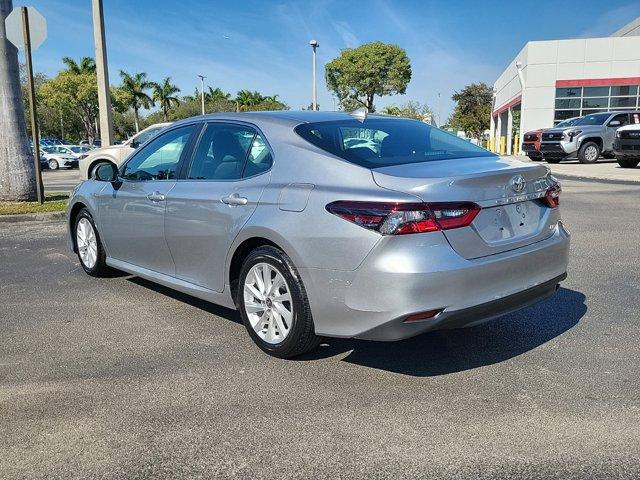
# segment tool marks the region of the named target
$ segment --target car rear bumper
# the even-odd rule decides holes
[[[570,236],[559,222],[550,237],[536,243],[495,255],[469,260],[458,255],[439,232],[398,237],[384,237],[355,272],[315,269],[299,269],[306,286],[314,318],[316,333],[320,335],[390,341],[408,338],[430,330],[457,328],[479,324],[528,305],[553,294],[559,281],[566,277]],[[441,311],[433,318],[407,323],[406,317],[430,310]]]
[[[625,157],[627,156],[636,158],[640,156],[640,139],[615,139],[613,146],[614,152],[617,157]]]

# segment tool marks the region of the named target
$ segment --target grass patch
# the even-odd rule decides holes
[[[67,193],[52,193],[48,194],[45,194],[45,201],[42,205],[38,202],[0,202],[0,215],[54,212],[64,211],[68,202],[69,194]]]

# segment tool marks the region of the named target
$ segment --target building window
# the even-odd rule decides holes
[[[620,86],[568,87],[556,88],[555,112],[554,117],[554,125],[566,119],[584,115],[602,112],[609,110],[623,110],[640,108],[640,87],[636,85]]]

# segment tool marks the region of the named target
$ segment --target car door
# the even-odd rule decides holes
[[[204,128],[189,165],[185,166],[184,179],[180,179],[168,195],[165,227],[167,242],[176,266],[176,276],[180,279],[214,291],[223,292],[225,280],[224,273],[228,250],[240,230],[256,208],[264,188],[269,182],[272,159],[271,151],[264,138],[254,127],[244,125],[218,122],[211,122]]]
[[[618,128],[629,124],[629,114],[624,113],[613,116],[607,124],[604,141],[603,148],[604,151],[608,151],[612,150],[616,132]],[[611,126],[611,122],[619,122],[619,125]]]
[[[176,183],[176,176],[183,158],[187,158],[190,144],[199,125],[187,125],[170,130],[138,150],[121,169],[119,181],[111,184],[98,195],[100,232],[109,257],[140,267],[168,275],[174,275],[175,267],[164,236],[164,227],[166,203],[165,199]]]

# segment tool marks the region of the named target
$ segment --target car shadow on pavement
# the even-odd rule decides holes
[[[209,313],[237,323],[242,324],[241,317],[237,311],[224,307],[209,302],[158,284],[144,279],[140,277],[133,276],[127,280],[136,284],[177,300]]]
[[[534,349],[559,336],[576,325],[586,313],[585,297],[582,293],[561,287],[554,297],[482,325],[464,329],[429,332],[413,338],[397,342],[375,342],[358,340],[329,338],[316,350],[297,359],[302,360],[312,360],[334,356],[350,351],[343,361],[364,366],[407,375],[424,377],[443,375],[472,369],[505,361]]]

